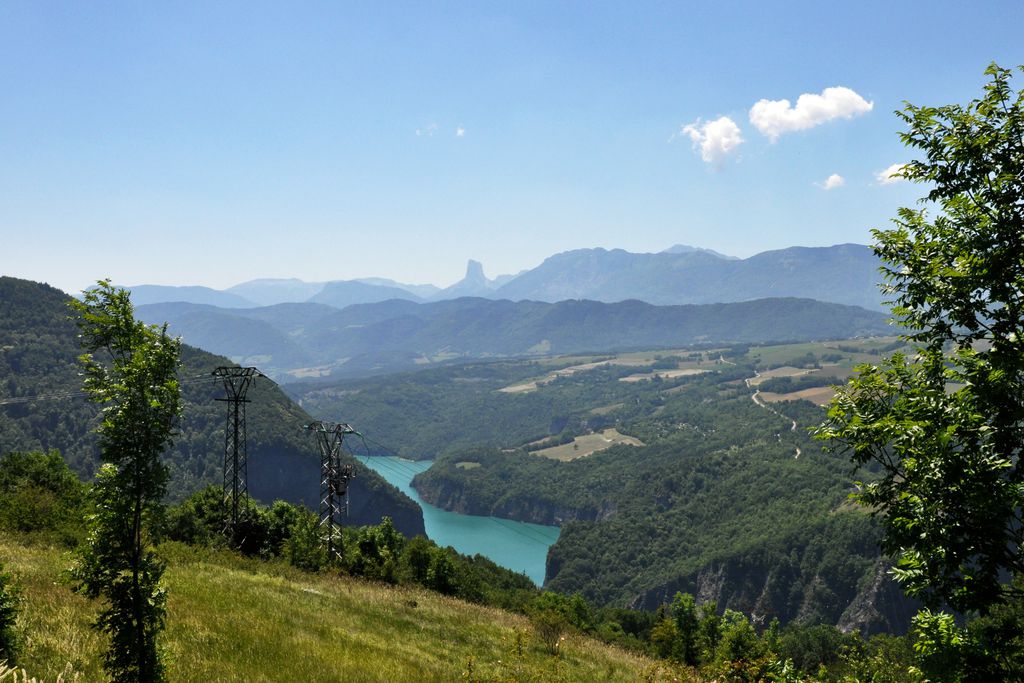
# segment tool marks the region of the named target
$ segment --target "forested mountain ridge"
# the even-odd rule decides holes
[[[284,304],[265,308],[228,310],[189,304],[162,304],[138,307],[138,315],[149,322],[168,321],[172,331],[190,343],[245,363],[258,363],[277,378],[329,375],[355,377],[420,367],[426,364],[492,358],[607,351],[634,348],[670,348],[701,343],[750,343],[843,338],[889,333],[886,315],[856,307],[798,298],[764,299],[725,304],[656,306],[635,300],[609,303],[587,300],[569,300],[556,303],[465,298],[421,304],[400,300],[354,305],[340,311],[312,304]]]
[[[67,305],[68,295],[46,285],[0,276],[0,399],[48,397],[0,404],[0,453],[15,450],[57,449],[80,476],[90,476],[97,465],[94,428],[99,408],[79,395],[82,383],[76,359],[80,352],[76,328]],[[319,497],[319,457],[314,440],[301,427],[313,419],[283,394],[270,380],[257,380],[248,394],[247,414],[250,492],[268,502],[276,498],[316,505]],[[172,449],[165,456],[171,472],[169,496],[176,500],[209,483],[220,483],[224,441],[225,404],[214,400],[223,396],[223,389],[210,374],[215,367],[232,364],[226,359],[185,345],[182,352],[183,414]],[[361,469],[351,488],[350,516],[354,523],[374,524],[387,514],[406,533],[423,533],[422,515],[417,505],[373,472]]]

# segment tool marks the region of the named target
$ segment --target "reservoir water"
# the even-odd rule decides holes
[[[429,468],[431,461],[413,461],[391,456],[359,457],[360,462],[375,471],[421,506],[427,537],[441,546],[451,546],[461,553],[469,555],[480,554],[507,568],[524,573],[540,586],[543,582],[548,548],[558,539],[560,527],[526,523],[492,517],[460,514],[444,510],[423,501],[410,484],[414,475]]]

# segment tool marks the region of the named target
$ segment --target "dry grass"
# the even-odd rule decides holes
[[[616,403],[605,406],[595,408],[589,411],[591,414],[598,415],[607,415],[625,406],[623,402]]]
[[[756,386],[768,379],[783,377],[796,377],[813,374],[820,372],[816,369],[811,369],[799,368],[788,366],[784,366],[762,372],[756,377],[750,378],[747,383],[751,386]]]
[[[806,400],[819,406],[824,406],[830,402],[835,393],[832,387],[827,386],[823,387],[814,387],[787,393],[761,392],[758,397],[767,403],[776,403],[795,400]]]
[[[635,382],[653,380],[656,376],[665,379],[672,379],[680,377],[702,374],[708,370],[697,368],[676,368],[678,369],[660,370],[655,372],[634,374],[622,378],[618,381],[627,382]]]
[[[584,457],[619,444],[623,444],[640,447],[644,445],[639,439],[621,434],[616,429],[612,428],[599,433],[576,436],[573,442],[535,451],[530,454],[565,462]]]

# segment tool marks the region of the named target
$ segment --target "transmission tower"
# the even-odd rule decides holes
[[[349,424],[318,421],[307,425],[306,429],[313,431],[316,436],[321,456],[320,508],[318,525],[329,560],[341,559],[342,546],[340,534],[341,516],[347,512],[347,491],[349,483],[355,476],[354,465],[341,463],[342,444],[345,435],[358,433]]]
[[[222,379],[227,397],[215,399],[228,403],[223,466],[223,488],[224,500],[228,510],[225,522],[225,533],[233,540],[237,529],[241,501],[247,494],[246,416],[246,403],[250,402],[246,397],[246,393],[256,377],[263,375],[254,367],[222,367],[217,368],[212,374]]]

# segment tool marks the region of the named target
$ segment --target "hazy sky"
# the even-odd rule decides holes
[[[461,278],[468,257],[482,261],[489,276],[531,268],[555,252],[593,246],[652,252],[683,242],[743,257],[772,248],[870,241],[869,228],[886,226],[898,206],[912,203],[922,188],[880,180],[880,172],[907,159],[892,112],[903,105],[961,103],[980,95],[987,63],[1024,64],[1024,2],[646,2],[273,3],[52,3],[30,0],[0,4],[0,272],[77,291],[101,276],[122,284],[201,284],[221,288],[260,276],[322,280],[374,276],[447,285]]]

